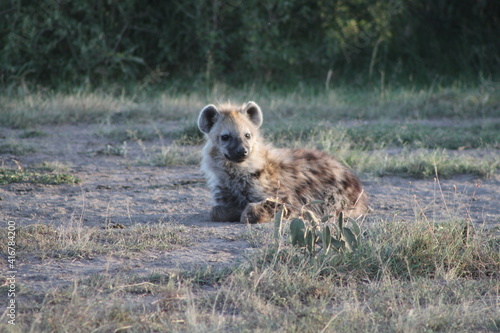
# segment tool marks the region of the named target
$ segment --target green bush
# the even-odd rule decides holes
[[[29,1],[11,0],[0,4],[1,83],[20,85],[31,83],[55,86],[70,84],[100,86],[110,82],[126,82],[141,80],[146,83],[171,80],[190,88],[193,82],[213,83],[221,81],[239,85],[257,81],[276,84],[306,82],[324,83],[328,73],[332,85],[341,82],[364,84],[368,78],[373,82],[398,80],[429,83],[443,79],[490,77],[498,74],[500,46],[496,41],[500,23],[495,14],[500,12],[500,3],[494,0],[476,1],[405,1],[357,0],[353,1],[291,0],[256,1],[228,0],[143,1],[131,0],[116,1],[52,0]]]

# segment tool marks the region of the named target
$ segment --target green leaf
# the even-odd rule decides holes
[[[322,232],[318,229],[320,228],[315,228],[315,233],[316,239],[315,237],[316,242],[322,242]]]
[[[321,222],[326,222],[331,218],[335,216],[332,215],[326,215],[321,218]]]
[[[306,235],[306,245],[309,252],[313,255],[315,254],[315,235],[314,235],[312,230],[310,229],[308,229]]]
[[[345,246],[345,242],[342,240],[338,240],[334,238],[332,238],[331,241],[331,246],[332,246],[338,251],[340,251],[344,250]]]
[[[339,226],[337,225],[339,224],[334,224],[333,226],[335,229],[335,234],[336,238],[333,236],[331,237],[336,239],[339,240],[340,240],[342,235],[342,233]]]
[[[325,249],[325,253],[326,255],[329,251],[331,245],[332,239],[330,230],[329,226],[325,226],[324,230],[323,228],[322,238],[323,248]]]
[[[358,245],[357,242],[356,238],[350,228],[344,228],[343,231],[344,231],[342,235],[344,240],[345,240],[347,249],[351,252],[355,251]]]
[[[361,232],[359,225],[353,220],[351,220],[351,229],[357,240],[359,240],[359,239]]]
[[[340,212],[338,218],[338,224],[340,232],[341,235],[343,232],[343,222],[344,218],[343,216],[343,212]]]
[[[291,241],[292,245],[299,245],[300,247],[305,246],[305,236],[304,238],[305,230],[305,225],[303,221],[297,218],[295,218],[291,221],[290,225],[291,237]]]

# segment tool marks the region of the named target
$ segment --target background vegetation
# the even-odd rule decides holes
[[[250,83],[266,83],[269,87],[303,83],[336,86],[341,83],[363,85],[367,82],[403,84],[411,83],[428,84],[438,81],[496,79],[500,65],[500,45],[497,41],[500,28],[500,2],[493,0],[426,0],[414,1],[392,0],[388,1],[374,0],[273,0],[264,2],[253,0],[193,0],[179,1],[47,0],[33,1],[7,0],[0,3],[0,83],[5,86],[34,83],[55,87],[71,85],[101,86],[110,82],[175,82],[177,86],[192,89],[193,85],[220,82],[240,86]]]

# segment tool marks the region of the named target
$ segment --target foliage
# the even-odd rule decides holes
[[[352,227],[350,228],[344,226],[345,223],[342,211],[338,217],[338,224],[334,225],[335,231],[333,235],[329,226],[324,224],[322,228],[320,222],[316,217],[312,211],[305,210],[303,215],[308,222],[306,227],[303,219],[295,218],[290,222],[290,230],[291,244],[306,249],[311,255],[315,256],[318,252],[317,245],[322,244],[322,254],[327,255],[331,249],[338,252],[351,252],[357,249],[359,243],[360,229],[355,221],[351,220]],[[321,219],[321,222],[326,222],[330,217],[326,216]]]
[[[53,0],[29,1],[11,0],[0,4],[0,79],[3,84],[24,85],[28,82],[57,86],[68,83],[78,85],[103,85],[109,82],[140,80],[145,87],[167,79],[191,90],[193,82],[228,82],[238,85],[247,84],[248,80],[276,84],[296,83],[304,81],[325,82],[336,85],[340,82],[363,84],[368,80],[379,83],[396,78],[408,82],[434,83],[442,79],[471,78],[490,78],[498,74],[500,46],[495,42],[499,28],[500,3],[496,0],[474,1],[404,1],[358,0],[352,1],[296,0],[250,1],[233,0],[141,1],[133,0],[115,1]]]
[[[349,252],[353,252],[359,246],[360,229],[357,223],[352,219],[344,219],[344,215],[341,211],[338,215],[338,222],[334,227],[333,234],[330,228],[325,222],[329,221],[333,216],[327,215],[319,219],[315,216],[314,212],[303,207],[301,211],[302,218],[293,218],[290,223],[290,242],[292,246],[296,246],[302,249],[306,249],[313,257],[321,251],[321,255],[327,255],[331,249],[338,253]],[[287,212],[286,205],[275,213],[274,220],[274,238],[279,243],[282,236],[282,231],[283,219]],[[351,228],[345,227],[345,222],[348,220],[351,222]],[[321,204],[322,200],[315,200],[309,204]]]

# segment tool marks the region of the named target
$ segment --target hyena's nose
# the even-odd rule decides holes
[[[233,162],[239,163],[242,162],[248,158],[250,151],[249,149],[243,146],[240,146],[236,147],[232,148],[234,149],[229,149],[228,153],[224,156],[229,160]]]
[[[245,148],[243,148],[239,150],[238,153],[239,156],[244,157],[248,156],[248,150]]]

